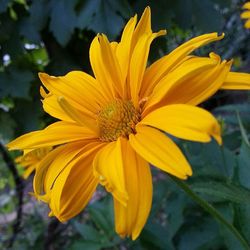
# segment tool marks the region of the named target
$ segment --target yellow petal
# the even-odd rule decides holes
[[[250,74],[246,73],[230,72],[229,73],[226,78],[221,87],[221,89],[242,90],[250,90]]]
[[[94,174],[99,179],[100,185],[101,183],[105,187],[107,191],[112,193],[115,198],[125,206],[126,206],[128,198],[127,192],[125,186],[124,173],[124,169],[121,148],[121,143],[119,138],[118,140],[109,143],[101,150],[97,154],[93,162]]]
[[[217,121],[210,113],[203,109],[196,107],[188,105],[182,104],[175,104],[169,105],[158,109],[154,111],[145,117],[140,123],[151,126],[157,128],[166,132],[176,137],[188,140],[202,142],[208,142],[211,140],[211,136],[217,140],[219,144],[221,144],[220,127]]]
[[[146,67],[150,46],[153,40],[157,37],[166,34],[166,30],[162,30],[158,32],[148,35],[147,33],[142,36],[141,37],[138,41],[136,45],[131,58],[130,71],[130,78],[129,76],[130,83],[130,87],[132,100],[135,106],[138,107],[139,97],[139,93],[143,77]]]
[[[209,33],[211,34],[207,34],[196,37],[186,42],[180,46],[178,47],[169,54],[163,57],[154,63],[146,70],[145,75],[143,81],[143,86],[141,94],[141,97],[146,97],[150,95],[152,90],[156,84],[182,60],[188,55],[198,48],[207,44],[214,41],[220,40],[224,37],[224,33],[220,36],[216,33]]]
[[[33,184],[34,192],[36,196],[40,196],[49,193],[53,186],[55,181],[60,174],[69,163],[77,156],[81,153],[87,151],[92,148],[96,148],[99,144],[99,142],[79,141],[81,142],[74,142],[66,144],[67,145],[60,146],[53,150],[44,157],[37,166],[36,173],[34,177]]]
[[[245,23],[244,27],[245,25],[245,28],[249,29],[250,27],[250,19],[248,19]]]
[[[26,169],[25,170],[23,174],[22,173],[22,177],[25,179],[29,179],[28,178],[31,174],[32,172],[36,170],[36,168],[37,164],[34,164],[30,166]]]
[[[99,133],[99,129],[97,124],[96,119],[94,116],[89,116],[81,112],[80,112],[75,108],[63,97],[58,97],[58,102],[60,106],[68,116],[72,118],[73,122],[74,121],[80,125],[81,125],[88,128],[97,134]]]
[[[133,50],[139,40],[143,35],[147,33],[147,34],[151,34],[152,33],[151,24],[151,11],[150,7],[146,7],[136,27],[135,31],[133,35],[132,46],[132,50]]]
[[[94,139],[98,137],[94,132],[86,127],[80,126],[76,124],[67,122],[61,122],[56,122],[49,126],[43,130],[28,133],[22,136],[21,136],[7,144],[8,150],[27,149],[38,148],[63,144],[69,142],[87,139]]]
[[[39,164],[39,169],[36,170],[44,173],[41,173],[41,176],[44,176],[44,185],[45,193],[50,191],[49,190],[53,187],[53,185],[56,179],[60,174],[63,170],[72,160],[80,155],[81,156],[87,152],[91,151],[93,149],[98,149],[104,143],[97,142],[99,141],[95,142],[81,141],[83,142],[75,142],[67,144],[63,146],[63,150],[56,156],[50,164],[48,169],[44,168],[42,163]],[[47,161],[45,159],[44,161],[45,165],[47,165]],[[46,171],[46,176],[44,172],[44,171]]]
[[[85,113],[89,113],[91,114],[96,113],[99,109],[100,105],[105,104],[106,100],[101,91],[98,82],[94,78],[87,74],[83,72],[79,71],[73,71],[64,76],[58,77],[50,76],[44,73],[39,73],[40,79],[45,87],[53,94],[57,96],[62,96],[68,100],[71,104],[73,106],[79,110]]]
[[[128,23],[126,25],[123,31],[121,39],[121,42],[117,45],[116,52],[117,59],[119,63],[121,69],[122,79],[124,91],[126,91],[126,86],[125,86],[128,73],[129,64],[130,64],[131,45],[134,31],[137,20],[137,16],[135,15],[134,17],[130,19]],[[126,93],[124,93],[124,96],[125,98],[129,95]]]
[[[97,80],[100,84],[100,88],[101,90],[107,98],[109,100],[111,100],[115,98],[119,94],[115,88],[116,84],[114,79],[119,79],[119,82],[117,84],[121,85],[119,77],[120,73],[120,72],[118,63],[115,58],[112,50],[107,40],[104,36],[100,35],[97,35],[93,40],[91,44],[89,53],[90,57],[90,61],[92,69]],[[110,65],[111,60],[113,64],[115,60],[115,66],[114,64]],[[116,72],[111,73],[113,72],[111,71],[115,68]],[[106,59],[104,56],[105,54],[107,57]]]
[[[46,158],[45,156],[37,167],[37,170],[34,177],[33,181],[33,185],[34,193],[36,197],[40,196],[44,196],[45,192],[44,187],[44,181],[46,174],[47,170],[54,159],[56,159],[63,151],[65,147],[66,146],[59,146],[46,155]]]
[[[166,172],[178,177],[181,179],[185,179],[193,173],[189,164],[180,150],[174,142],[169,138],[161,132],[154,128],[149,127],[138,124],[136,128],[137,134],[130,134],[129,139],[131,145],[134,150],[146,160],[155,166]]]
[[[242,19],[249,19],[250,17],[250,11],[246,11],[242,13],[241,16]]]
[[[186,61],[178,67],[173,71],[168,74],[158,83],[149,99],[144,107],[143,116],[149,113],[153,108],[156,104],[158,108],[160,103],[164,98],[164,104],[169,103],[185,103],[185,99],[189,99],[196,98],[205,92],[206,95],[206,89],[211,88],[208,81],[210,80],[208,75],[215,70],[218,63],[215,59],[199,57],[193,57]],[[180,93],[180,88],[182,90]],[[217,74],[217,71],[214,72]],[[189,94],[193,94],[190,96]]]
[[[58,97],[55,95],[49,95],[49,96],[44,98],[42,101],[43,105],[43,110],[44,108],[45,112],[54,117],[61,120],[69,122],[73,122],[73,119],[65,113],[65,112],[58,103]]]
[[[54,181],[53,186],[51,189],[49,205],[54,216],[55,216],[61,221],[65,221],[70,219],[82,211],[89,201],[93,194],[99,181],[93,175],[92,163],[95,156],[97,152],[102,145],[101,144],[90,145],[86,145],[83,149],[83,153],[82,153],[67,164]]]
[[[129,198],[127,203],[127,207],[125,207],[118,201],[114,198],[115,218],[115,222],[116,232],[122,237],[131,236],[134,241],[139,235],[146,222],[151,208],[152,198],[152,180],[150,168],[147,162],[136,153],[131,147],[127,140],[123,139],[122,142],[122,149],[123,155],[124,169],[125,183]]]
[[[219,90],[226,78],[230,70],[233,61],[227,62],[225,61],[217,65],[213,68],[203,72],[195,76],[178,83],[179,84],[172,85],[166,96],[164,98],[164,102],[169,103],[184,103],[193,105],[197,105],[203,102],[213,95]]]
[[[246,2],[243,6],[244,9],[250,9],[250,2]]]
[[[118,61],[116,55],[112,49],[110,44],[106,36],[104,35],[99,35],[100,51],[101,51],[102,59],[104,64],[103,67],[105,67],[106,74],[109,74],[110,79],[112,80],[113,86],[120,95],[123,96],[122,94],[124,90],[123,88],[124,86],[123,80],[122,78],[120,66]]]

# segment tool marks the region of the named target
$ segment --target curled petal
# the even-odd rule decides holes
[[[209,34],[205,34],[194,38],[186,42],[177,48],[167,55],[163,57],[154,63],[146,70],[145,75],[143,80],[142,89],[140,95],[141,98],[149,96],[154,88],[161,79],[168,73],[173,69],[191,53],[195,50],[211,42],[220,40],[225,36],[223,34],[219,36],[218,33],[211,33]]]

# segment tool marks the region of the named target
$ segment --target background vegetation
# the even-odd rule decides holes
[[[150,56],[151,62],[170,51],[191,37],[208,32],[225,32],[226,36],[224,40],[210,45],[196,52],[200,55],[206,55],[211,49],[225,58],[234,58],[234,71],[250,72],[250,32],[244,29],[242,20],[240,20],[241,7],[244,1],[234,0],[136,0],[16,0],[0,0],[0,139],[1,143],[0,166],[0,249],[69,249],[76,250],[85,249],[89,250],[108,249],[158,249],[175,250],[222,249],[236,250],[245,249],[229,230],[193,201],[166,174],[160,173],[154,169],[154,200],[150,218],[139,239],[134,242],[127,239],[121,239],[114,233],[112,201],[101,188],[95,195],[93,200],[84,212],[74,219],[64,224],[59,223],[56,219],[47,217],[48,210],[45,204],[38,203],[29,193],[32,189],[32,178],[24,182],[19,176],[23,169],[11,163],[16,154],[8,154],[3,145],[13,138],[26,132],[42,128],[53,121],[42,109],[40,102],[38,72],[43,71],[53,75],[62,75],[72,70],[79,69],[90,73],[88,54],[90,43],[97,32],[106,33],[111,40],[119,38],[122,29],[127,20],[136,13],[141,14],[146,5],[151,6],[154,30],[167,28],[168,36],[159,38],[153,45]],[[250,115],[249,92],[234,91],[234,92],[221,91],[215,97],[204,104],[205,108],[212,111],[222,123],[224,144],[221,148],[214,142],[202,144],[178,141],[194,169],[194,175],[186,183],[194,193],[215,207],[229,223],[233,225],[250,245]]]

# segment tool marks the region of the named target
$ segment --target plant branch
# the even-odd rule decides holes
[[[246,250],[250,250],[250,247],[247,242],[244,238],[235,227],[224,218],[213,206],[203,199],[193,192],[189,186],[184,182],[180,180],[173,176],[169,175],[172,180],[191,198],[196,202],[208,212],[216,219],[230,230],[235,236]]]

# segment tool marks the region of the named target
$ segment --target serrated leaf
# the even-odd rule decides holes
[[[39,44],[41,39],[40,35],[40,31],[43,29],[47,22],[48,18],[49,10],[48,5],[46,0],[42,0],[38,1],[33,1],[30,7],[29,11],[30,15],[27,17],[22,18],[22,19],[19,24],[20,34],[27,38],[30,41]]]
[[[213,196],[220,198],[226,201],[230,201],[238,203],[249,203],[250,197],[250,190],[247,189],[242,186],[239,186],[232,183],[228,183],[224,181],[220,180],[204,180],[202,181],[198,181],[192,184],[191,185],[192,190],[197,193]]]
[[[51,19],[49,27],[52,32],[59,43],[63,46],[67,44],[70,39],[75,27],[76,27],[76,20],[77,22],[76,14],[74,9],[76,5],[77,0],[68,1],[66,0],[56,1],[58,0],[52,0],[50,3],[51,10],[51,14],[50,15]]]
[[[97,33],[104,33],[111,39],[113,39],[117,37],[121,31],[123,27],[125,22],[121,15],[117,12],[117,8],[115,10],[111,0],[97,0],[96,3],[96,9],[95,14],[93,18],[88,26],[89,29],[91,29]]]

